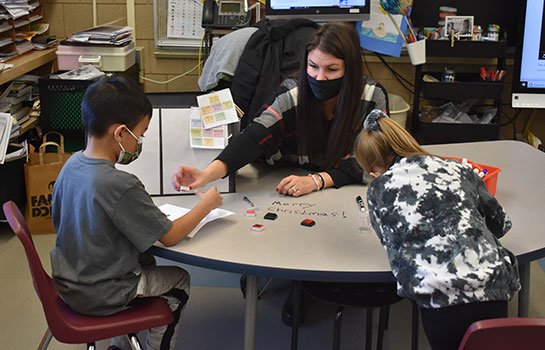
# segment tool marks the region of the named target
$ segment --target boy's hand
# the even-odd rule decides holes
[[[189,189],[193,189],[204,186],[208,183],[205,178],[204,172],[196,168],[188,166],[179,166],[177,173],[174,174],[171,179],[173,187],[176,191],[180,191],[181,186],[189,187]]]
[[[218,190],[215,186],[210,189],[207,192],[203,193],[197,190],[195,190],[196,195],[199,196],[200,200],[199,204],[203,205],[210,211],[222,205],[223,201],[223,198],[220,194],[219,190]]]

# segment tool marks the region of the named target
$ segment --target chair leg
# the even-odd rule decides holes
[[[376,349],[378,350],[382,350],[383,345],[384,333],[388,319],[389,310],[389,306],[385,306],[387,307],[381,307],[379,310],[379,322],[377,338],[377,344]]]
[[[302,292],[303,294],[301,283],[300,281],[294,281],[293,304],[293,312],[292,329],[291,346],[291,350],[297,350],[298,342],[298,330],[300,314],[300,307],[302,300]]]
[[[385,305],[386,311],[385,316],[384,329],[387,330],[389,326],[389,319],[390,305],[386,306]]]
[[[272,278],[268,278],[267,280],[262,287],[258,292],[258,299],[260,298],[263,293],[264,293],[266,289],[272,281]]]
[[[127,336],[129,340],[129,344],[131,345],[131,349],[134,350],[143,350],[143,349],[136,335],[137,334],[132,333],[131,334],[127,334]]]
[[[49,328],[47,328],[38,347],[39,350],[46,350],[52,338],[52,334]]]
[[[342,319],[344,307],[342,306],[337,306],[337,309],[334,324],[333,346],[333,350],[339,350],[340,348],[341,333]]]
[[[367,308],[366,311],[367,318],[366,323],[366,350],[371,350],[372,346],[372,339],[373,319],[373,308]]]
[[[417,304],[414,302],[412,302],[412,333],[411,350],[418,350],[418,343],[419,323],[419,310]]]

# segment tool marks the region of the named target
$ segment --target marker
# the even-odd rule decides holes
[[[357,196],[356,199],[356,201],[358,205],[361,212],[364,213],[366,209],[365,208],[364,203],[361,197],[362,196]]]
[[[242,198],[252,206],[250,207],[255,207],[254,203],[246,196],[245,196]]]
[[[484,178],[484,177],[488,172],[488,170],[487,169],[483,169],[481,172],[480,171],[478,175],[480,178]]]

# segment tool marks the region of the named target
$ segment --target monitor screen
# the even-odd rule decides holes
[[[523,0],[521,3],[521,28],[519,31],[519,38],[516,50],[512,94],[512,108],[545,108],[545,21],[544,0]]]
[[[317,22],[336,21],[355,21],[368,20],[370,11],[370,0],[266,0],[266,17],[273,19],[284,18],[305,18],[313,20]]]

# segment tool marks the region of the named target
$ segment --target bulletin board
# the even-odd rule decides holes
[[[204,34],[204,30],[201,26],[203,5],[200,0],[154,0],[154,19],[155,47],[159,49],[167,49],[194,50],[199,48]]]

